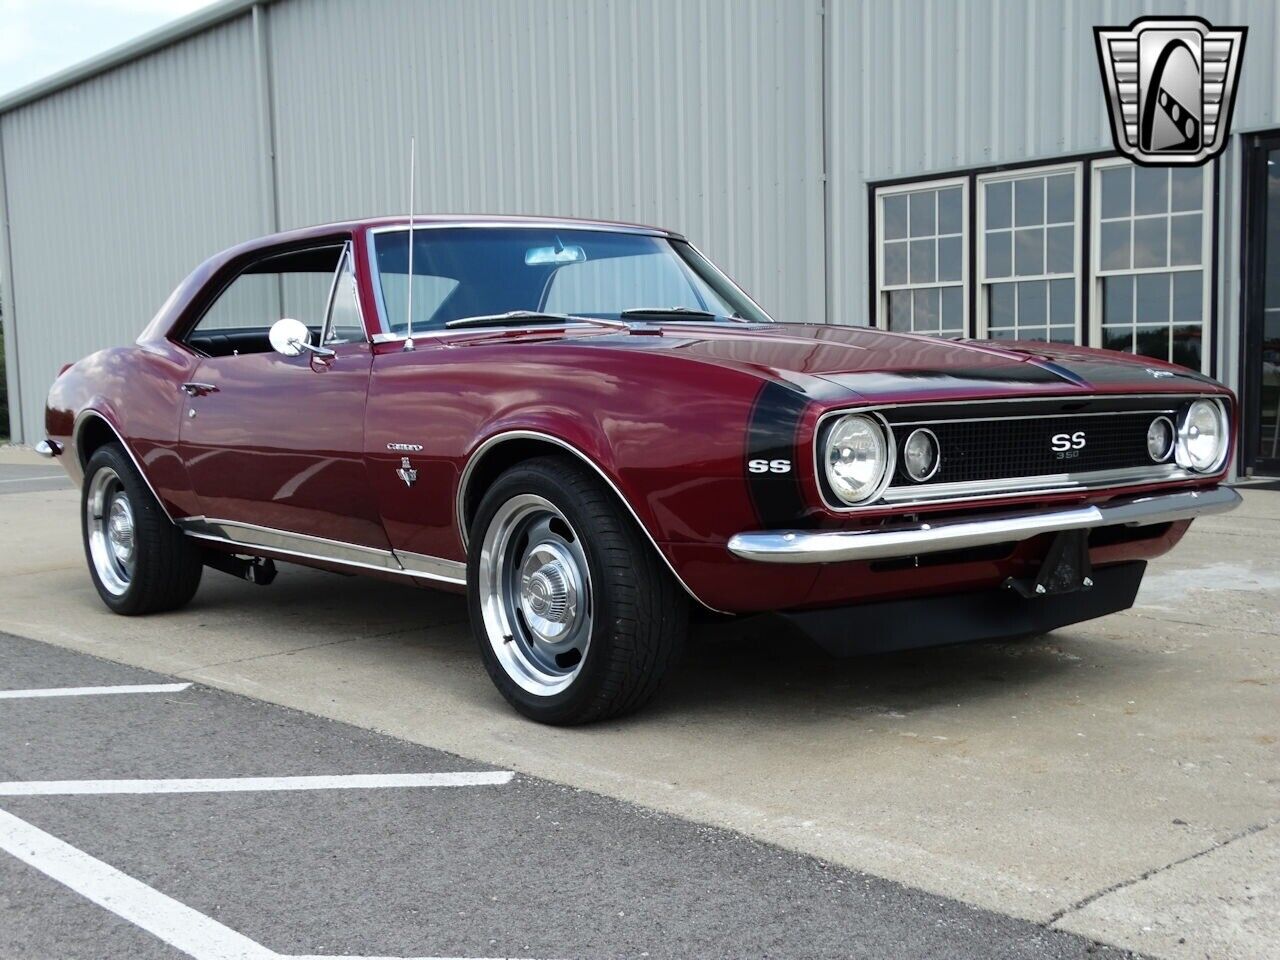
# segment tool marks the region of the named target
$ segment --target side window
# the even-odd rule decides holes
[[[209,356],[222,356],[270,352],[268,333],[272,324],[284,316],[302,320],[313,332],[313,342],[319,342],[334,281],[334,274],[346,248],[341,245],[322,247],[270,256],[249,265],[229,284],[208,308],[185,339],[191,347]]]
[[[709,308],[692,287],[690,279],[672,257],[664,253],[610,257],[562,266],[552,275],[542,309],[553,312],[576,314],[617,314],[625,309],[640,306],[668,308],[677,307],[700,310]]]
[[[363,341],[366,335],[359,303],[350,250],[344,254],[334,283],[324,341],[325,344],[345,343]]]

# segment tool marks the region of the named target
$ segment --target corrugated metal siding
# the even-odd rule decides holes
[[[815,6],[787,0],[606,0],[575,4],[554,0],[498,0],[494,2],[381,2],[372,7],[333,0],[287,0],[269,8],[282,226],[406,209],[408,136],[417,135],[419,170],[417,212],[524,213],[623,219],[658,224],[683,232],[779,315],[793,320],[820,320],[824,309],[821,156],[821,19]]]
[[[131,342],[177,283],[203,258],[260,230],[263,205],[255,161],[257,155],[251,33],[247,16],[90,81],[18,109],[0,118],[7,175],[24,438],[30,442],[43,436],[43,410],[48,388],[60,365],[107,345]]]

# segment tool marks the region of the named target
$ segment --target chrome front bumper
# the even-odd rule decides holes
[[[1042,534],[1107,526],[1142,526],[1173,522],[1234,509],[1241,501],[1240,495],[1228,486],[1209,489],[1115,500],[1102,505],[1053,510],[992,515],[976,519],[954,519],[883,526],[866,530],[778,531],[747,532],[733,536],[727,544],[730,552],[741,558],[768,563],[803,564],[892,559],[1029,539]]]

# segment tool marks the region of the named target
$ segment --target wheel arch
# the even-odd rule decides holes
[[[169,519],[174,520],[164,501],[159,495],[135,453],[118,428],[107,415],[96,409],[88,408],[77,414],[71,438],[76,464],[80,471],[82,479],[89,460],[96,450],[112,442],[117,442],[125,452],[142,478],[157,504]]]
[[[690,588],[609,473],[602,466],[573,444],[547,433],[530,429],[512,429],[490,436],[473,451],[463,469],[459,482],[455,504],[455,519],[463,546],[467,548],[470,523],[484,494],[503,472],[520,463],[539,456],[567,454],[586,466],[601,479],[643,533],[652,548],[684,591],[700,606],[717,613],[723,612],[707,604]]]

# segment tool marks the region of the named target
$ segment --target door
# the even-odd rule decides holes
[[[1257,474],[1280,475],[1280,132],[1252,137],[1245,161],[1244,235],[1245,333],[1243,340],[1243,408],[1242,465]]]
[[[208,531],[243,542],[326,558],[384,565],[361,548],[390,549],[369,487],[363,454],[363,423],[372,354],[360,316],[348,244],[271,255],[247,268],[226,288],[187,337],[187,344],[204,355],[187,385],[180,435],[180,451],[203,512]],[[289,315],[306,323],[321,350],[290,358],[272,350],[267,336],[272,322]]]

